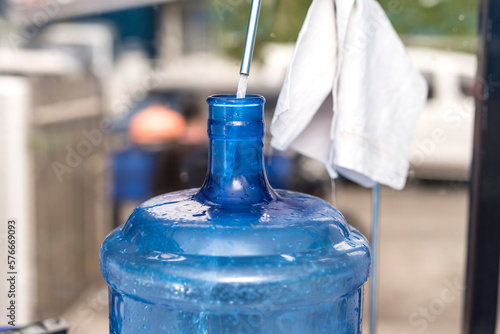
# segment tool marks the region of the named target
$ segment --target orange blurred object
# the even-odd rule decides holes
[[[154,105],[140,111],[132,117],[130,124],[129,133],[131,139],[134,143],[144,145],[153,144],[157,144],[177,139],[183,134],[186,128],[186,122],[183,116],[177,112],[160,105]]]

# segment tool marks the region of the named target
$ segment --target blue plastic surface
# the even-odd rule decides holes
[[[262,139],[264,134],[263,113],[264,97],[249,95],[243,99],[223,95],[208,98],[210,150],[209,172],[202,188],[166,194],[145,202],[134,211],[124,226],[113,231],[103,243],[100,256],[102,274],[110,287],[110,333],[173,333],[193,334],[208,333],[298,334],[325,333],[361,333],[363,286],[368,277],[370,266],[370,250],[366,239],[349,225],[336,209],[321,199],[294,192],[274,190],[268,184],[263,165]]]

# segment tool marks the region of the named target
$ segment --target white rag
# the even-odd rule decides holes
[[[403,45],[380,5],[375,0],[313,0],[298,38],[293,57],[279,98],[271,127],[272,146],[281,151],[290,147],[303,154],[323,162],[332,178],[336,178],[339,174],[365,187],[373,187],[377,182],[399,190],[404,187],[408,173],[410,148],[419,115],[426,101],[427,91],[426,81],[412,64]],[[333,97],[333,110],[320,108],[330,93]]]

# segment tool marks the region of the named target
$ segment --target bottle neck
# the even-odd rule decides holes
[[[263,97],[248,97],[244,99],[232,99],[225,97],[220,101],[221,97],[214,97],[208,99],[209,107],[208,133],[210,140],[208,173],[204,184],[198,193],[208,200],[215,203],[237,205],[252,204],[271,201],[277,196],[268,183],[264,167],[263,142],[264,131],[263,112]]]

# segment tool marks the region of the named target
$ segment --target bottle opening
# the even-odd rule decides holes
[[[255,94],[248,94],[244,96],[246,97],[241,98],[237,98],[236,94],[220,94],[216,95],[211,95],[207,100],[208,105],[222,105],[226,106],[233,105],[237,106],[242,105],[262,105],[265,103],[265,99],[263,96]]]

